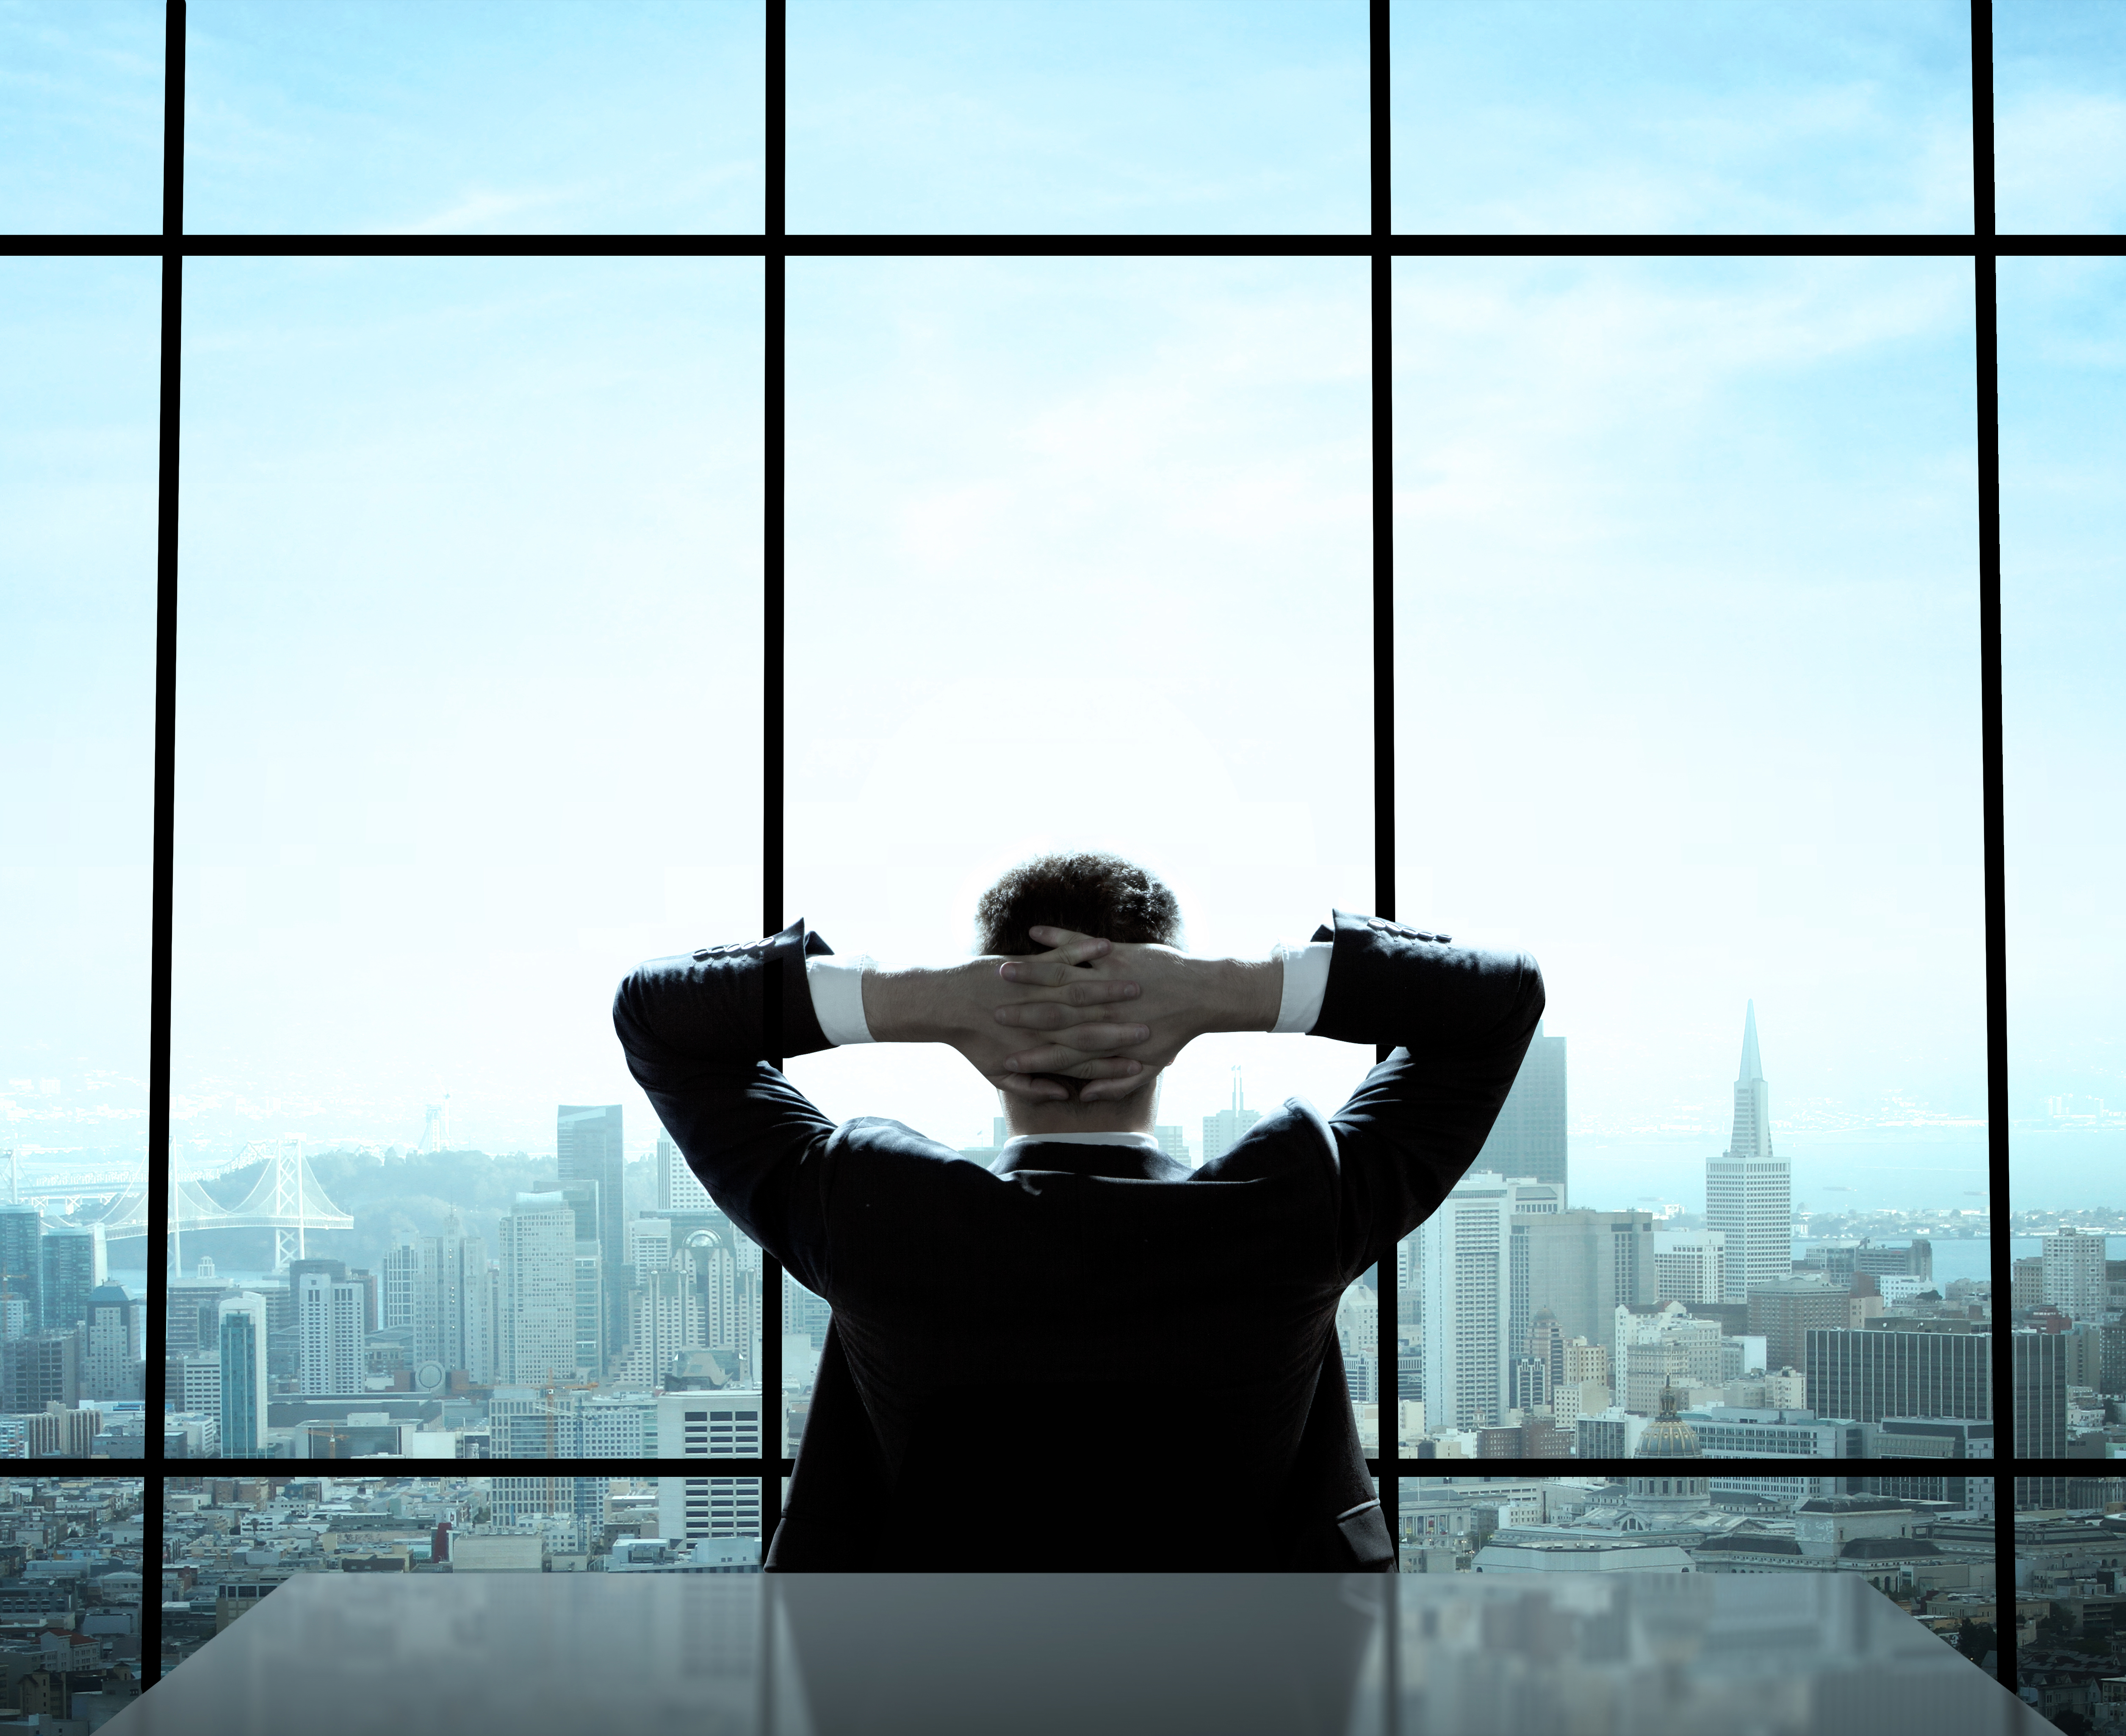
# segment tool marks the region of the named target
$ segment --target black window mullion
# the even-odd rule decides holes
[[[784,484],[785,215],[785,76],[787,24],[784,6],[777,0],[768,7],[766,76],[763,478],[763,899],[766,934],[777,933],[784,923],[785,652]],[[781,1518],[783,1467],[788,1447],[783,1391],[783,1271],[778,1261],[763,1248],[759,1313],[762,1452],[768,1467],[762,1487],[761,1545],[763,1557]],[[764,979],[768,999],[767,1029],[772,1065],[781,1067],[781,974],[770,970]]]
[[[187,12],[185,0],[166,0],[159,367],[154,723],[153,743],[148,1094],[143,1350],[142,1522],[139,1682],[144,1688],[158,1680],[162,1655],[162,1545],[165,1526],[165,1436],[170,1191],[170,1118],[180,412]]]

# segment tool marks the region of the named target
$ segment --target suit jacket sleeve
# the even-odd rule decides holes
[[[721,1210],[743,1231],[817,1292],[824,1238],[824,1149],[835,1125],[785,1078],[777,1064],[783,1058],[829,1048],[814,1014],[802,961],[832,950],[800,921],[777,934],[751,943],[711,947],[641,965],[621,984],[613,1004],[614,1023],[631,1073],[647,1094],[664,1127]]]
[[[1541,971],[1528,955],[1464,949],[1401,925],[1337,911],[1334,927],[1315,936],[1334,941],[1335,950],[1321,1013],[1310,1035],[1396,1046],[1330,1120],[1339,1158],[1338,1252],[1348,1281],[1380,1259],[1431,1213],[1477,1157],[1514,1082],[1546,1004]]]

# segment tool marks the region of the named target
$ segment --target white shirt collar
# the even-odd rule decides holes
[[[1127,1146],[1157,1151],[1164,1149],[1152,1135],[1141,1132],[1115,1132],[1071,1133],[1014,1136],[999,1150],[999,1158],[1024,1146],[1037,1144],[1058,1144]]]

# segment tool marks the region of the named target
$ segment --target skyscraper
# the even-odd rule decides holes
[[[2106,1310],[2105,1238],[2101,1234],[2066,1227],[2043,1237],[2041,1244],[2041,1274],[2044,1300],[2076,1321],[2101,1321]]]
[[[2068,1439],[2065,1345],[2062,1334],[2019,1328],[2012,1333],[2013,1451],[2017,1457],[2056,1458],[2066,1455]]]
[[[1721,1158],[1708,1159],[1706,1180],[1707,1228],[1725,1235],[1724,1300],[1745,1302],[1751,1288],[1790,1276],[1792,1267],[1792,1196],[1789,1165],[1773,1154],[1769,1114],[1769,1090],[1760,1064],[1753,1002],[1747,1006],[1741,1066],[1735,1089],[1735,1116],[1730,1147]]]
[[[1202,1118],[1202,1160],[1206,1164],[1225,1154],[1260,1119],[1258,1112],[1245,1108],[1240,1067],[1233,1067],[1231,1107]]]
[[[1473,1170],[1464,1175],[1420,1230],[1424,1288],[1424,1403],[1427,1426],[1465,1428],[1500,1422],[1508,1403],[1510,1357],[1517,1348],[1509,1339],[1511,1191],[1505,1177]]]
[[[1656,1298],[1661,1300],[1676,1300],[1686,1303],[1721,1303],[1725,1296],[1725,1235],[1713,1231],[1655,1231],[1654,1242]]]
[[[658,1182],[657,1205],[660,1210],[699,1210],[712,1209],[712,1201],[668,1134],[660,1132],[656,1148],[655,1166]]]
[[[301,1392],[307,1395],[358,1394],[364,1389],[365,1294],[362,1285],[330,1273],[311,1271],[300,1273],[295,1279],[299,1375]]]
[[[410,1303],[415,1361],[434,1361],[447,1370],[463,1370],[474,1385],[490,1385],[496,1377],[496,1283],[488,1263],[483,1238],[462,1234],[455,1210],[447,1217],[443,1235],[420,1238],[410,1251],[414,1257]]]
[[[1540,1023],[1508,1097],[1472,1168],[1514,1177],[1524,1177],[1557,1185],[1561,1201],[1567,1197],[1566,1039],[1546,1035]]]
[[[1807,1331],[1804,1356],[1807,1404],[1819,1416],[1878,1423],[1886,1417],[1991,1419],[1991,1337],[1987,1331],[1813,1330]]]
[[[1512,1223],[1517,1257],[1524,1244],[1525,1256],[1525,1297],[1517,1299],[1511,1323],[1518,1347],[1537,1310],[1547,1307],[1554,1314],[1563,1337],[1583,1337],[1598,1342],[1611,1331],[1618,1304],[1650,1304],[1656,1300],[1653,1220],[1650,1214],[1635,1210],[1597,1210],[1583,1208],[1535,1215],[1517,1211]]]
[[[45,1230],[40,1248],[41,1289],[46,1325],[64,1328],[86,1321],[89,1294],[108,1278],[105,1226],[97,1224],[87,1225],[62,1224]]]
[[[559,1191],[517,1194],[512,1209],[498,1223],[502,1304],[498,1335],[498,1379],[532,1387],[572,1377],[576,1371],[576,1212]]]
[[[563,1106],[557,1111],[557,1153],[560,1182],[586,1182],[598,1185],[593,1232],[583,1238],[595,1241],[600,1270],[599,1294],[603,1300],[598,1336],[602,1351],[624,1347],[626,1330],[623,1203],[624,1156],[621,1106]]]
[[[22,1203],[0,1203],[0,1294],[12,1294],[26,1302],[27,1330],[35,1331],[45,1325],[42,1302],[41,1214],[35,1205]]]
[[[130,1399],[142,1398],[142,1357],[141,1307],[116,1283],[104,1283],[91,1291],[86,1309],[84,1395],[95,1399]]]
[[[257,1457],[264,1454],[268,1396],[267,1306],[263,1296],[248,1291],[221,1299],[218,1307],[220,1362],[220,1451],[225,1456]]]

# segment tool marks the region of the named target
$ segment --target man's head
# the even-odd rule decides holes
[[[1021,957],[1047,950],[1031,939],[1029,930],[1037,926],[1056,927],[1121,943],[1180,945],[1182,928],[1179,904],[1171,890],[1153,874],[1122,857],[1100,851],[1070,851],[1038,856],[1010,868],[982,895],[976,906],[977,951],[985,955]],[[1077,1101],[1078,1081],[1046,1074],[1072,1092],[1070,1102],[1032,1104],[1008,1097],[1004,1106],[1014,1130],[1022,1132],[1092,1131],[1150,1126],[1156,1095],[1155,1073],[1144,1089],[1124,1099],[1081,1106]]]

